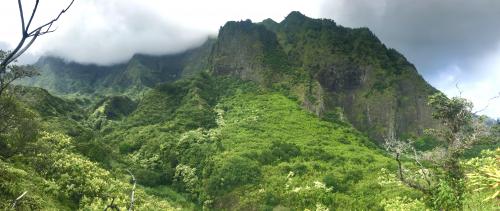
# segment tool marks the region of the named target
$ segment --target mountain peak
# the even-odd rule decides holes
[[[306,20],[310,19],[310,18],[298,11],[293,11],[281,22],[284,23],[295,23],[302,22]]]
[[[276,32],[280,25],[277,22],[270,18],[266,18],[268,19],[263,20],[260,24],[264,26],[268,29],[274,32]]]
[[[268,19],[265,19],[261,22],[264,23],[277,23],[277,22],[270,18],[266,18]]]
[[[293,19],[297,18],[301,18],[304,19],[308,18],[307,16],[303,14],[299,11],[293,11],[284,19],[295,18]]]

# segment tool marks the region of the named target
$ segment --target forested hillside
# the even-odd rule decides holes
[[[42,87],[54,93],[66,95],[100,96],[123,94],[135,98],[144,90],[151,88],[157,84],[176,80],[207,69],[217,75],[229,75],[245,80],[252,80],[267,88],[281,91],[290,97],[299,99],[301,105],[322,118],[331,119],[342,114],[359,130],[380,143],[388,136],[413,137],[423,135],[423,129],[437,125],[431,116],[431,110],[426,102],[428,96],[437,92],[434,88],[424,81],[412,64],[396,51],[387,47],[367,28],[350,29],[340,26],[331,20],[309,18],[297,12],[293,12],[279,24],[269,19],[261,23],[253,23],[249,20],[238,22],[229,22],[220,29],[219,36],[214,40],[210,39],[200,47],[176,55],[160,56],[137,55],[125,64],[103,67],[99,66],[68,63],[56,58],[43,58],[35,65],[41,69],[41,75],[25,81],[21,84]]]
[[[179,54],[158,56],[142,55],[135,55],[126,63],[107,66],[90,65],[64,61],[63,59],[52,57],[42,57],[34,65],[38,68],[40,75],[35,77],[24,79],[19,82],[23,85],[41,87],[55,94],[62,95],[73,95],[81,97],[88,97],[112,95],[125,95],[136,97],[142,92],[150,88],[159,83],[171,82],[186,76],[190,76],[206,68],[209,55],[213,41],[209,38],[202,46]]]
[[[297,12],[293,12],[280,23],[268,19],[259,24],[250,21],[228,22],[220,30],[217,38],[209,39],[201,46],[179,54],[158,56],[136,55],[126,63],[108,66],[80,64],[53,57],[42,57],[35,65],[41,74],[9,87],[7,94],[0,97],[0,209],[31,210],[101,210],[105,209],[166,210],[492,210],[498,209],[498,171],[500,124],[479,124],[481,117],[472,114],[470,102],[459,98],[448,98],[424,81],[413,65],[394,49],[387,48],[368,28],[351,29],[338,25],[333,20],[309,18]]]

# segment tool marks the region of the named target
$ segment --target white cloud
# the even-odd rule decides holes
[[[468,68],[476,69],[478,74],[474,76],[473,80],[468,79],[469,75],[463,72],[460,68],[456,66],[447,70],[440,71],[440,77],[435,78],[432,83],[437,85],[437,88],[443,91],[449,96],[461,96],[470,100],[474,103],[476,111],[483,110],[480,114],[486,115],[495,118],[500,118],[500,98],[494,99],[492,100],[493,97],[500,95],[500,46],[499,44],[497,50],[471,64]]]
[[[415,64],[419,71],[432,85],[450,95],[454,95],[458,92],[455,86],[457,82],[464,91],[464,96],[472,100],[479,108],[486,105],[486,101],[500,91],[498,84],[500,80],[500,49],[496,45],[500,40],[500,28],[496,26],[500,17],[500,0],[480,0],[474,1],[464,0],[334,0],[325,2],[321,12],[321,16],[332,18],[339,24],[352,27],[367,26],[388,46],[402,52],[411,62]],[[492,103],[484,113],[493,117],[500,117],[500,106]]]
[[[105,65],[122,62],[128,59],[135,53],[154,54],[164,54],[180,52],[201,44],[207,36],[216,34],[220,26],[230,20],[236,20],[251,19],[256,22],[270,17],[280,21],[292,10],[299,10],[315,18],[319,12],[319,0],[306,1],[298,0],[278,0],[274,1],[258,0],[251,1],[217,0],[212,1],[196,0],[175,1],[171,0],[106,0],[76,0],[71,9],[61,18],[56,32],[39,39],[29,51],[34,54],[49,54],[59,56],[69,60],[84,63],[92,63]],[[0,19],[14,20],[7,22],[7,29],[0,29],[0,33],[4,35],[0,39],[12,44],[16,43],[19,35],[14,29],[19,26],[16,1],[10,1],[0,11]],[[41,20],[47,20],[58,13],[69,0],[61,0],[57,1],[41,1],[39,14],[42,14]],[[24,1],[27,7],[32,2]]]
[[[216,34],[218,30],[226,21],[250,19],[257,22],[269,17],[279,22],[291,11],[297,10],[311,17],[333,18],[337,23],[348,26],[368,26],[389,46],[402,51],[418,68],[423,75],[431,84],[450,95],[456,94],[455,83],[459,82],[465,96],[471,98],[478,108],[485,104],[488,98],[499,92],[497,84],[500,78],[500,46],[497,51],[491,43],[500,40],[500,28],[496,27],[499,17],[500,2],[496,0],[471,1],[467,0],[424,0],[420,1],[406,0],[259,0],[186,0],[180,1],[166,0],[76,0],[72,8],[57,23],[58,31],[38,39],[28,53],[20,60],[26,62],[34,61],[36,56],[47,53],[59,56],[68,60],[86,63],[109,64],[125,61],[135,53],[162,54],[178,52],[200,44],[206,36]],[[2,1],[0,9],[0,19],[4,20],[0,29],[0,42],[10,43],[10,48],[19,41],[20,31],[17,5],[17,1]],[[48,21],[57,14],[71,0],[41,1],[35,25]],[[494,103],[483,113],[500,118],[500,105]],[[30,5],[33,1],[24,0],[26,14],[31,10]]]
[[[158,14],[153,12],[146,6],[132,1],[113,0],[105,2],[97,1],[89,1],[75,5],[74,14],[67,17],[67,22],[60,25],[61,33],[55,33],[39,44],[39,49],[53,55],[61,56],[67,59],[83,63],[111,64],[122,62],[130,58],[134,53],[160,54],[176,53],[201,44],[206,37],[205,33],[167,21]]]

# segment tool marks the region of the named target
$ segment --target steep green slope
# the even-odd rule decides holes
[[[330,20],[308,18],[297,12],[292,12],[283,22],[277,23],[270,19],[257,24],[250,21],[229,22],[222,28],[216,40],[210,40],[201,47],[176,55],[156,56],[136,55],[125,64],[106,67],[69,63],[53,58],[42,58],[38,64],[42,75],[23,83],[43,87],[65,98],[55,97],[42,88],[17,87],[11,91],[14,97],[0,99],[0,106],[11,103],[17,119],[0,124],[0,209],[5,208],[24,191],[30,192],[19,204],[18,209],[100,210],[114,201],[122,210],[127,208],[131,187],[128,169],[138,181],[135,207],[139,210],[168,210],[177,208],[185,210],[326,210],[381,210],[385,208],[407,208],[423,209],[422,194],[408,188],[396,179],[396,163],[375,142],[392,135],[401,137],[420,135],[423,129],[435,126],[425,99],[436,90],[427,84],[408,61],[395,50],[386,48],[367,28],[353,29],[343,27]],[[417,147],[428,148],[431,144],[425,138],[416,143]],[[479,203],[480,192],[471,202]],[[492,203],[482,207],[494,207]]]
[[[82,154],[88,155],[85,149],[96,145],[85,145],[92,140],[92,129],[87,127],[85,107],[83,102],[62,99],[51,95],[45,90],[38,88],[17,87],[7,96],[0,97],[0,107],[3,112],[16,117],[9,119],[9,126],[0,132],[0,209],[10,210],[12,206],[17,210],[102,210],[113,201],[115,205],[121,209],[126,209],[130,203],[129,195],[133,186],[129,182],[130,178],[123,169],[104,169],[102,165],[92,161]],[[137,186],[135,190],[135,208],[147,210],[155,209],[172,210],[182,207],[190,208],[189,203],[181,205],[166,199],[154,196],[146,192],[142,186]],[[14,205],[13,201],[21,195],[25,193]],[[105,149],[100,153],[107,153]],[[96,155],[92,159],[99,159]]]
[[[298,103],[277,92],[262,89],[256,84],[223,77],[215,77],[205,73],[192,79],[159,86],[145,95],[135,111],[123,120],[111,122],[101,129],[100,143],[109,145],[113,168],[130,168],[141,184],[151,186],[155,193],[161,195],[161,187],[169,186],[180,192],[186,197],[206,208],[234,210],[239,209],[261,210],[266,209],[316,209],[319,205],[342,210],[363,209],[381,209],[380,200],[403,192],[413,195],[411,191],[403,189],[396,192],[382,188],[377,182],[378,173],[381,168],[395,168],[394,163],[366,137],[347,124],[338,124],[322,120],[300,107]]]
[[[91,133],[90,129],[85,127],[85,120],[87,117],[86,107],[92,103],[89,100],[84,98],[80,99],[64,99],[51,95],[48,91],[41,88],[31,87],[17,87],[13,92],[17,99],[37,114],[43,127],[48,131],[55,132],[61,132],[69,135],[75,138],[82,136],[88,136],[88,133]]]
[[[431,110],[426,103],[427,96],[437,91],[424,81],[413,66],[403,56],[393,49],[386,48],[368,28],[351,29],[336,25],[332,20],[322,19],[312,19],[294,11],[280,23],[277,23],[269,19],[259,24],[254,24],[248,21],[240,22],[230,22],[221,28],[214,52],[212,70],[216,73],[226,75],[235,75],[243,79],[256,81],[271,88],[282,90],[299,99],[304,107],[322,117],[338,116],[344,114],[355,127],[379,141],[388,136],[402,136],[421,135],[424,128],[436,125],[431,116]],[[273,84],[264,83],[258,78],[246,76],[265,76],[274,80]],[[268,52],[256,47],[263,45],[268,46]],[[261,68],[266,65],[274,68]],[[278,74],[280,77],[271,77]]]
[[[20,81],[23,85],[40,87],[48,90],[53,93],[60,95],[92,96],[101,95],[120,95],[125,94],[136,98],[140,92],[144,90],[152,87],[159,83],[174,81],[180,78],[189,76],[203,70],[207,67],[208,57],[213,44],[213,39],[208,39],[202,46],[178,54],[161,56],[135,55],[127,63],[109,66],[102,66],[81,64],[70,62],[66,62],[61,59],[50,57],[43,57],[34,65],[40,69],[40,76]]]
[[[106,67],[68,63],[52,58],[41,59],[37,64],[41,70],[41,76],[24,82],[23,84],[42,87],[56,94],[93,96],[100,95],[125,95],[138,99],[141,92],[160,83],[169,82],[194,75],[198,72],[207,69],[216,75],[229,76],[256,82],[265,87],[282,92],[288,96],[298,99],[304,108],[327,120],[341,119],[352,124],[371,138],[379,142],[390,136],[405,137],[422,135],[424,128],[434,127],[436,123],[431,116],[431,110],[426,102],[427,96],[438,91],[423,80],[413,65],[394,49],[387,48],[368,28],[359,28],[353,29],[340,26],[331,20],[309,18],[298,12],[292,12],[280,24],[269,19],[259,23],[253,23],[249,20],[237,22],[232,21],[225,24],[220,30],[217,38],[208,40],[203,46],[176,55],[154,56],[137,55],[125,64]]]

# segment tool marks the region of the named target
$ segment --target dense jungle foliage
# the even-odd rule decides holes
[[[218,39],[211,39],[201,47],[177,55],[155,56],[136,55],[126,64],[109,67],[87,66],[44,57],[37,63],[41,75],[9,88],[0,98],[0,210],[101,210],[108,208],[147,210],[454,210],[498,210],[499,196],[500,122],[483,125],[487,131],[472,148],[463,150],[457,158],[462,177],[456,181],[461,191],[458,195],[455,187],[446,183],[446,171],[428,162],[412,159],[413,152],[396,157],[382,145],[382,135],[396,134],[399,139],[412,139],[408,146],[422,154],[450,146],[431,133],[423,133],[426,128],[440,130],[450,115],[468,108],[467,102],[437,94],[428,101],[428,97],[437,92],[420,77],[412,65],[394,49],[388,49],[367,29],[351,29],[336,25],[333,21],[308,18],[294,11],[281,24],[270,20],[257,24],[250,21],[230,22],[222,27]],[[427,170],[434,170],[432,194],[410,186],[401,179],[401,162],[406,166],[405,173],[412,181],[424,183]],[[464,125],[451,134],[471,129],[470,121],[482,118],[471,115]]]

